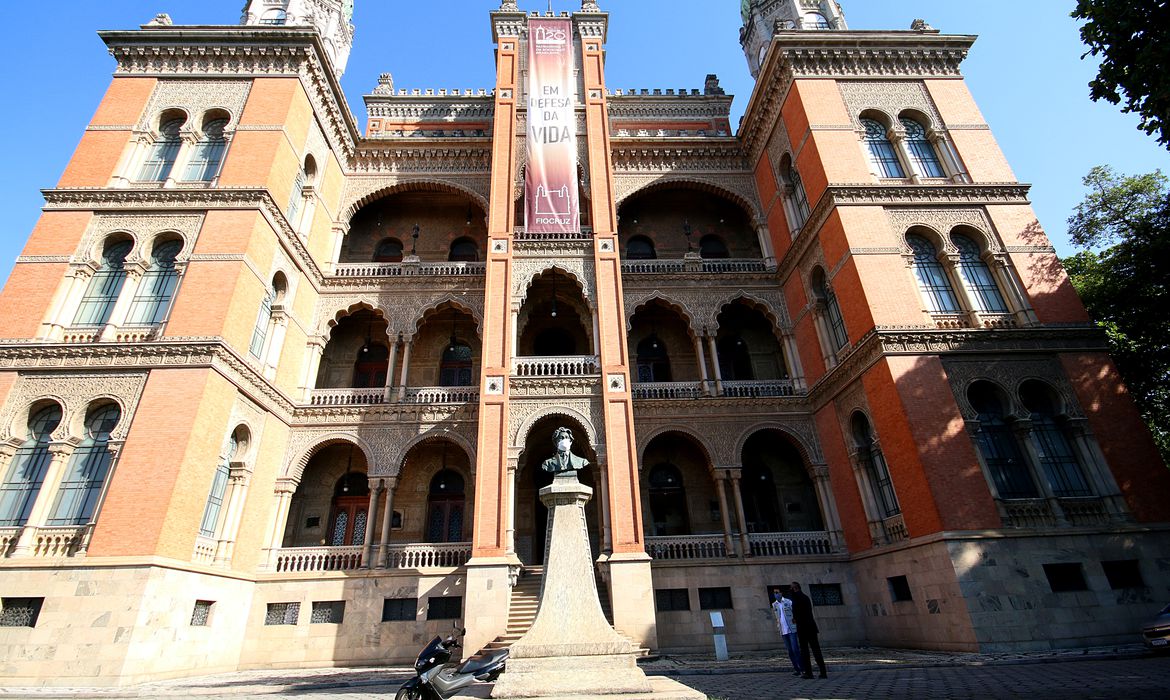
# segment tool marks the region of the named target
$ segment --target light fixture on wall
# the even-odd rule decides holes
[[[649,338],[651,341],[651,348],[657,350],[659,347],[659,339],[657,335],[656,328],[656,324],[652,322],[652,329]]]
[[[365,342],[359,351],[364,354],[369,352],[369,351],[372,346],[372,335],[371,337],[372,329],[372,321],[367,323],[367,332]]]
[[[552,278],[552,300],[550,317],[557,318],[557,305],[556,282],[557,276],[554,271]]]
[[[457,340],[456,330],[457,316],[453,311],[451,334],[449,340],[449,345],[448,350],[453,353],[456,350]]]
[[[349,490],[349,481],[348,477],[351,472],[354,446],[350,444],[350,449],[348,453],[346,471],[342,478],[342,486],[341,490],[343,494],[348,494]]]
[[[470,204],[467,209],[465,225],[467,226],[471,226],[473,218],[473,211]]]

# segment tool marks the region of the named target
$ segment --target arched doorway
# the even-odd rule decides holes
[[[601,553],[600,491],[598,487],[597,455],[589,441],[586,432],[579,422],[566,416],[552,415],[537,421],[526,437],[524,449],[520,456],[516,475],[515,550],[522,563],[530,566],[543,564],[547,539],[548,510],[539,498],[539,490],[552,482],[553,475],[541,468],[542,463],[554,455],[556,449],[552,442],[553,431],[562,426],[568,427],[573,433],[573,453],[583,457],[589,462],[589,466],[577,473],[582,483],[594,489],[593,496],[585,507],[587,529],[594,559]]]
[[[406,454],[399,474],[394,503],[395,516],[400,522],[400,531],[395,534],[394,541],[413,542],[465,542],[471,539],[471,526],[473,515],[474,477],[472,470],[472,458],[454,441],[441,436],[415,444]]]
[[[745,443],[741,457],[743,470],[740,485],[747,528],[748,532],[823,531],[823,520],[814,486],[807,473],[807,468],[799,451],[783,432],[772,428],[755,432]]]
[[[364,473],[348,471],[338,479],[335,486],[331,508],[329,531],[327,542],[329,546],[352,546],[364,544],[368,520],[368,506],[369,500],[368,479]]]
[[[461,475],[449,468],[444,468],[434,475],[430,483],[427,502],[428,510],[426,530],[426,542],[463,542],[466,498],[464,490],[464,481]]]
[[[590,330],[593,326],[592,313],[576,280],[560,270],[550,269],[537,276],[528,290],[519,315],[518,355],[522,357],[539,357],[585,355],[593,354],[594,343]]]
[[[348,546],[361,545],[365,540],[367,528],[376,528],[377,523],[368,523],[369,492],[366,460],[363,451],[352,442],[335,442],[319,447],[309,459],[290,502],[289,513],[282,542],[283,547]],[[370,535],[376,537],[378,533],[372,531]]]

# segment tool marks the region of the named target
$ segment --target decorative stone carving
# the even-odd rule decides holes
[[[482,209],[487,210],[490,182],[487,177],[458,177],[439,175],[423,177],[406,177],[390,176],[368,177],[353,177],[347,178],[338,219],[347,223],[364,205],[400,191],[423,190],[430,188],[453,191],[467,196],[476,202]]]
[[[157,83],[136,127],[136,130],[156,132],[159,126],[159,114],[168,109],[182,109],[187,115],[188,121],[184,126],[184,130],[197,130],[202,128],[203,115],[210,109],[223,109],[231,116],[226,130],[234,129],[239,120],[250,91],[251,80],[179,80],[163,79]]]
[[[466,452],[471,464],[475,464],[475,423],[431,425],[412,422],[401,422],[306,428],[296,428],[290,434],[283,476],[299,481],[307,464],[318,450],[327,445],[346,441],[361,449],[366,458],[369,477],[395,477],[399,475],[405,458],[413,447],[423,442],[440,438],[449,439]]]
[[[936,232],[943,241],[943,252],[949,254],[959,253],[950,238],[949,233],[956,226],[964,225],[976,229],[984,235],[990,251],[995,252],[1002,252],[1002,246],[997,235],[993,234],[994,229],[984,210],[980,208],[968,208],[962,209],[948,208],[915,209],[903,208],[887,208],[886,211],[901,252],[908,255],[914,254],[905,242],[905,232],[913,226],[924,226]]]
[[[23,440],[27,434],[28,409],[36,402],[48,398],[61,406],[63,416],[60,424],[52,435],[54,440],[64,440],[71,437],[79,439],[84,436],[84,419],[89,406],[96,400],[113,400],[119,405],[121,416],[111,436],[112,441],[122,441],[126,437],[147,378],[147,371],[130,373],[118,372],[87,372],[21,373],[10,391],[0,415],[0,442],[13,439]]]
[[[1070,418],[1082,418],[1084,414],[1076,399],[1076,394],[1056,358],[1015,358],[999,356],[974,358],[943,358],[943,365],[960,411],[966,420],[976,419],[976,412],[967,400],[967,388],[976,380],[987,380],[1002,388],[1010,404],[1006,409],[1010,414],[1025,418],[1029,412],[1019,401],[1019,388],[1022,383],[1031,379],[1043,381],[1058,393],[1066,413]]]
[[[883,112],[889,119],[891,124],[896,124],[902,112],[908,109],[914,110],[928,117],[932,122],[925,127],[938,129],[945,128],[945,124],[926,88],[924,83],[917,81],[839,81],[838,85],[855,128],[861,131],[860,114],[866,110],[875,110]]]
[[[149,259],[150,247],[155,236],[163,232],[176,232],[182,237],[184,245],[176,259],[179,263],[189,259],[204,218],[202,214],[185,215],[147,214],[96,214],[91,220],[90,224],[71,260],[74,263],[100,263],[103,241],[110,234],[116,232],[127,232],[134,241],[134,247],[126,258],[129,263]]]
[[[652,185],[661,186],[667,184],[698,184],[720,195],[729,197],[741,206],[750,217],[763,219],[764,215],[759,205],[753,177],[749,173],[717,175],[713,174],[689,173],[685,175],[673,175],[666,171],[656,174],[623,174],[614,172],[615,206],[619,207],[623,201],[632,195]]]
[[[595,262],[591,258],[587,259],[582,257],[566,258],[523,259],[517,257],[512,264],[513,288],[513,300],[521,303],[527,296],[529,288],[536,277],[544,272],[556,269],[567,274],[580,284],[586,301],[592,310],[597,307]]]
[[[597,450],[604,440],[599,438],[598,427],[603,425],[603,420],[600,401],[586,398],[552,398],[554,399],[514,400],[509,405],[509,445],[521,449],[524,445],[529,431],[536,422],[549,415],[565,415],[576,419],[586,431],[589,446]]]

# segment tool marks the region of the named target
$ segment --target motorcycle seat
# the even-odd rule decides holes
[[[509,653],[507,649],[501,649],[488,652],[482,652],[471,657],[458,669],[458,673],[463,674],[478,674],[506,659]]]

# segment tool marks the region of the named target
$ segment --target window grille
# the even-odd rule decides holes
[[[1052,415],[1034,410],[1031,415],[1032,433],[1036,439],[1036,445],[1042,468],[1052,487],[1053,494],[1058,497],[1083,497],[1092,496],[1093,492],[1085,478],[1071,443]]]
[[[840,584],[832,583],[828,584],[809,584],[809,596],[814,606],[840,606],[844,605],[842,590]]]
[[[194,605],[190,625],[193,626],[208,626],[211,609],[214,603],[213,601],[197,600]]]
[[[230,466],[227,458],[222,457],[217,465],[212,484],[199,530],[200,535],[211,538],[216,536],[217,525],[230,475]]]
[[[795,165],[790,165],[788,171],[788,175],[793,191],[793,199],[794,209],[798,219],[793,224],[793,228],[800,228],[806,223],[810,213],[810,208],[803,182]]]
[[[345,601],[316,601],[312,603],[310,624],[342,624],[344,617]]]
[[[961,308],[945,270],[938,260],[936,250],[933,244],[925,238],[915,235],[909,235],[905,238],[914,253],[913,269],[921,292],[931,313],[961,313]]]
[[[181,241],[170,241],[157,246],[150,267],[143,276],[128,309],[127,323],[133,325],[150,325],[160,323],[167,317],[178,281],[178,271],[174,262],[182,247]]]
[[[913,601],[912,592],[905,574],[887,578],[888,585],[892,601],[898,602]]]
[[[285,603],[271,603],[267,604],[265,623],[266,626],[277,625],[297,625],[299,618],[299,602],[287,602]]]
[[[287,221],[295,228],[297,225],[296,218],[303,200],[303,190],[305,183],[306,176],[303,170],[298,170],[290,193],[289,202],[287,208]]]
[[[1084,577],[1083,568],[1080,563],[1049,563],[1041,565],[1044,571],[1052,592],[1068,592],[1087,591],[1089,588]]]
[[[52,431],[58,427],[62,418],[61,408],[55,404],[40,409],[29,418],[29,437],[16,451],[7,476],[0,490],[0,527],[19,527],[26,523],[43,483],[51,458],[48,448]]]
[[[984,313],[1007,313],[1008,308],[988,265],[982,260],[978,245],[969,238],[955,234],[952,239],[960,254],[958,269],[964,283],[971,291],[977,307],[976,311]]]
[[[116,404],[106,404],[91,411],[85,422],[86,436],[72,455],[61,483],[52,515],[46,520],[49,526],[85,525],[93,520],[98,500],[112,465],[113,455],[108,446],[111,434],[120,419],[120,410]]]
[[[894,147],[888,138],[886,128],[880,123],[871,119],[862,119],[861,123],[866,132],[864,138],[871,163],[882,178],[904,178],[905,174]]]
[[[906,131],[906,141],[913,168],[919,175],[929,178],[942,178],[947,177],[933,145],[927,137],[925,128],[917,122],[909,119],[902,119],[901,123]]]
[[[44,597],[5,597],[0,599],[0,627],[35,627],[44,601]]]
[[[848,338],[844,323],[843,316],[836,297],[830,285],[826,282],[822,286],[830,336],[834,353],[848,344]]]
[[[1102,567],[1111,589],[1116,590],[1145,588],[1146,586],[1140,570],[1139,562],[1136,558],[1127,560],[1101,561]]]
[[[730,587],[714,587],[710,588],[698,588],[699,595],[700,609],[705,610],[732,609],[733,605]]]
[[[126,277],[125,260],[131,251],[133,245],[128,241],[122,241],[108,246],[104,253],[101,266],[91,279],[81,300],[73,322],[74,326],[103,326],[109,319],[119,296]]]
[[[431,597],[428,599],[427,620],[448,620],[459,619],[462,615],[462,605],[463,599],[459,596],[450,596],[446,597]]]

